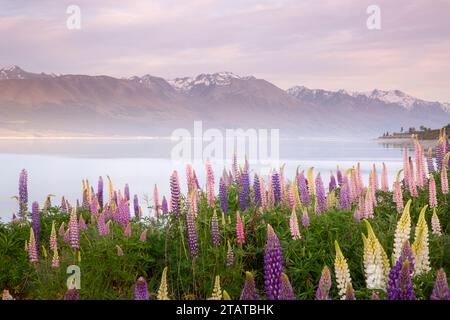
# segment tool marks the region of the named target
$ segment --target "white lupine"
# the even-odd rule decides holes
[[[389,272],[389,263],[386,252],[384,250],[376,237],[370,224],[367,220],[364,220],[366,224],[368,231],[368,236],[362,235],[364,244],[364,267],[366,278],[366,282],[367,288],[371,289],[375,289],[386,290],[387,283]]]
[[[433,213],[431,221],[432,229],[432,234],[436,235],[437,236],[441,236],[442,234],[440,222],[436,212],[436,208],[433,208]]]
[[[341,250],[337,241],[335,241],[336,256],[334,265],[335,267],[335,274],[338,290],[339,288],[339,294],[342,300],[346,300],[346,294],[349,284],[351,287],[351,279],[347,261],[343,255]]]
[[[394,265],[401,255],[403,245],[405,241],[409,241],[411,230],[411,218],[410,214],[411,198],[405,206],[402,215],[399,220],[397,224],[394,239],[393,259]]]
[[[412,250],[414,258],[414,271],[415,275],[425,273],[431,270],[430,265],[429,255],[428,234],[428,227],[427,223],[425,219],[425,213],[428,206],[429,205],[425,205],[422,209],[419,216],[415,231],[415,238],[414,242],[412,246]]]

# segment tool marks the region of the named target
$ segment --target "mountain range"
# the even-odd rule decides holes
[[[17,66],[0,69],[0,136],[52,136],[56,135],[77,136],[85,135],[156,136],[166,136],[179,127],[192,130],[193,120],[203,120],[204,127],[227,128],[279,128],[281,136],[377,136],[386,131],[398,131],[400,127],[440,127],[450,122],[450,105],[446,103],[424,101],[397,90],[384,91],[376,89],[370,92],[329,91],[320,89],[309,89],[303,86],[297,86],[284,90],[265,80],[249,76],[240,76],[230,72],[224,72],[177,78],[168,80],[150,75],[117,78],[108,76],[66,75],[27,72]]]

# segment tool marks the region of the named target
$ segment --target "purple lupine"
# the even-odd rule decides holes
[[[350,210],[350,197],[348,185],[347,183],[346,183],[342,185],[340,191],[340,205],[343,210]]]
[[[248,167],[247,165],[241,173],[240,176],[241,180],[246,196],[246,197],[247,202],[250,195],[250,179],[248,171]]]
[[[240,211],[244,212],[246,210],[247,206],[247,199],[248,195],[246,191],[245,181],[243,172],[239,175],[238,194],[239,203],[240,207]]]
[[[103,214],[101,214],[98,218],[97,222],[97,226],[99,235],[103,237],[104,236],[108,235],[108,230],[107,226],[105,222],[105,215]]]
[[[308,213],[309,212],[305,209],[303,212],[302,216],[301,218],[303,227],[307,228],[308,227],[310,226],[310,219]]]
[[[227,267],[231,267],[233,265],[234,261],[234,252],[232,247],[231,246],[229,240],[228,242],[228,246],[226,258],[226,265]]]
[[[124,228],[127,226],[131,219],[130,210],[128,203],[125,199],[119,199],[118,205],[116,213],[113,217],[116,222],[117,222]]]
[[[77,288],[72,288],[74,289],[68,289],[65,294],[64,299],[65,300],[79,300],[79,297]]]
[[[93,216],[97,216],[98,214],[99,208],[99,204],[98,199],[94,194],[92,197],[92,200],[90,204],[90,211]]]
[[[163,214],[166,215],[168,214],[168,204],[165,196],[164,195],[162,201],[161,205],[161,209]]]
[[[278,172],[274,172],[272,176],[273,197],[274,201],[274,205],[280,204],[281,199],[280,178],[279,174]]]
[[[19,177],[19,215],[24,219],[25,219],[26,213],[28,210],[28,174],[26,170],[22,168],[22,170]]]
[[[222,177],[219,182],[219,193],[221,208],[225,215],[226,214],[228,213],[228,205],[227,190],[226,183]]]
[[[139,202],[137,194],[134,195],[133,203],[134,209],[134,213],[136,218],[139,218]]]
[[[440,172],[442,168],[443,160],[445,151],[443,145],[440,143],[439,142],[435,149],[435,153],[437,170]]]
[[[35,239],[37,250],[39,251],[40,230],[40,217],[39,206],[38,202],[33,202],[32,205],[32,225]]]
[[[319,283],[318,290],[317,288],[316,295],[316,300],[330,300],[329,291],[330,293],[331,285],[331,275],[328,267],[326,265],[323,269]]]
[[[98,181],[97,196],[98,201],[100,208],[103,208],[104,203],[103,192],[103,180],[101,176],[100,176]]]
[[[430,299],[433,300],[450,300],[450,293],[446,276],[446,274],[442,268],[437,272],[437,274],[435,284]]]
[[[315,213],[318,214],[325,212],[327,208],[327,202],[324,188],[322,179],[321,178],[320,174],[319,172],[315,180],[316,200]]]
[[[251,272],[246,272],[246,280],[242,291],[240,296],[240,300],[260,300],[259,296],[257,292],[255,281],[253,276]]]
[[[329,192],[332,192],[335,188],[336,190],[337,183],[336,185],[336,180],[333,174],[332,173],[330,177],[329,188]]]
[[[134,300],[150,300],[150,296],[149,294],[147,282],[144,277],[143,278],[142,276],[137,279],[134,290]]]
[[[432,151],[431,146],[428,150],[427,155],[427,161],[428,173],[432,174],[433,173],[435,172],[433,160],[432,153]]]
[[[211,223],[212,240],[213,244],[215,247],[219,247],[220,245],[220,235],[219,224],[217,214],[215,210],[214,212]]]
[[[337,166],[336,174],[337,176],[337,181],[340,187],[341,185],[342,187],[343,182],[344,182],[342,173],[340,169],[339,170],[339,166]]]
[[[126,183],[124,189],[124,197],[127,202],[130,201],[130,192],[128,183]]]
[[[194,219],[193,214],[187,212],[186,216],[187,222],[187,228],[188,238],[190,253],[192,257],[192,258],[196,258],[198,256],[199,252],[198,239],[196,227]]]
[[[171,176],[170,179],[171,199],[171,209],[172,215],[173,213],[176,218],[179,218],[180,214],[180,199],[181,201],[180,195],[180,191],[179,180],[177,171],[174,171]]]
[[[254,203],[256,207],[261,207],[261,189],[260,185],[259,176],[256,174],[255,173],[253,186],[254,198]]]
[[[288,276],[284,273],[282,273],[281,276],[281,284],[280,300],[296,300],[296,299],[293,288],[292,287],[289,280]]]
[[[304,176],[303,170],[297,177],[298,188],[300,196],[301,201],[304,206],[309,206],[310,202],[310,199],[307,184],[306,178]]]
[[[284,262],[280,242],[272,227],[269,224],[267,227],[267,238],[266,251],[264,261],[264,279],[265,289],[267,296],[268,300],[279,300],[281,297],[282,284],[281,275],[284,269]]]
[[[410,245],[407,240],[402,247],[401,255],[389,273],[388,286],[387,290],[388,300],[414,300],[415,298],[414,292],[412,289],[412,285],[411,278],[413,274],[414,270],[414,260],[412,250]],[[406,264],[408,267],[408,272],[403,270]]]

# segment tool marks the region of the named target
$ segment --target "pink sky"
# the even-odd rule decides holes
[[[96,1],[0,0],[0,66],[16,64],[29,71],[37,72],[105,74],[119,77],[148,74],[169,78],[221,71],[230,71],[242,75],[251,75],[268,80],[284,89],[296,85],[333,90],[366,91],[374,89],[398,89],[427,100],[450,102],[450,1],[446,0],[338,0],[170,0]],[[81,9],[81,30],[67,30],[66,25],[66,7],[76,3]],[[371,3],[381,7],[381,30],[368,30],[366,26],[366,9]]]

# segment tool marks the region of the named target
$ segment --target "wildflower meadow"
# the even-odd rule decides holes
[[[253,174],[248,163],[238,163],[235,156],[232,166],[216,173],[209,162],[205,163],[206,181],[199,181],[194,167],[187,165],[185,173],[174,171],[168,179],[170,194],[160,194],[156,185],[152,186],[152,196],[149,203],[130,193],[128,184],[119,189],[110,177],[100,177],[95,184],[83,179],[80,201],[69,203],[64,197],[56,204],[49,195],[43,204],[28,198],[28,184],[33,183],[25,169],[19,173],[18,212],[11,221],[0,223],[0,288],[3,292],[3,299],[27,300],[31,299],[88,300],[93,299],[180,300],[303,300],[307,299],[326,300],[450,300],[447,277],[450,272],[450,198],[448,180],[450,161],[450,145],[444,130],[433,149],[425,150],[416,138],[413,152],[405,148],[403,166],[393,182],[388,180],[388,166],[373,167],[367,182],[363,180],[359,163],[350,168],[336,168],[327,182],[312,168],[297,171],[293,177],[286,177],[284,166],[274,169],[266,176]],[[69,278],[68,266],[76,266],[80,277]],[[187,184],[187,193],[181,194],[181,184]],[[152,215],[143,215],[148,208]]]

